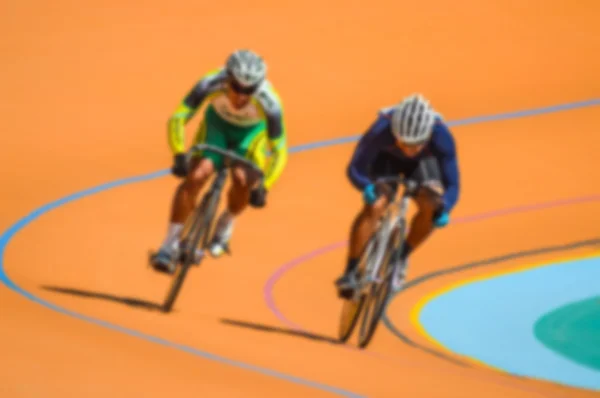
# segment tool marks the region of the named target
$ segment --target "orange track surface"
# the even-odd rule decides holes
[[[232,48],[249,46],[266,55],[272,80],[285,101],[290,146],[359,134],[370,124],[378,108],[393,103],[412,91],[422,91],[449,120],[597,99],[600,92],[600,32],[596,21],[600,6],[594,1],[400,2],[277,2],[273,1],[212,3],[205,2],[107,1],[93,5],[60,0],[49,2],[25,0],[4,3],[2,25],[3,144],[1,148],[3,191],[2,230],[44,204],[89,187],[171,166],[165,131],[167,117],[198,77],[221,63]],[[263,295],[264,284],[282,265],[317,248],[345,240],[360,199],[343,174],[354,145],[349,143],[293,154],[264,211],[249,210],[238,222],[232,244],[234,255],[192,270],[172,315],[152,311],[148,304],[161,301],[170,281],[146,267],[146,251],[162,241],[175,179],[168,176],[110,189],[51,210],[18,232],[8,243],[2,259],[7,276],[25,291],[67,310],[163,340],[165,345],[57,312],[1,286],[0,291],[0,396],[5,397],[163,397],[336,396],[335,388],[347,396],[492,397],[593,397],[597,393],[506,375],[477,365],[465,368],[426,352],[431,346],[408,321],[411,308],[427,292],[486,270],[476,270],[436,279],[406,292],[391,303],[388,314],[395,327],[422,348],[411,347],[381,325],[370,348],[362,352],[326,342],[336,336],[340,305],[331,284],[344,266],[345,246],[313,258],[283,274],[271,292],[278,309],[291,321],[311,333],[294,331],[270,310]],[[600,107],[590,106],[555,113],[453,127],[459,150],[463,187],[454,218],[502,209],[597,194]],[[435,234],[412,258],[409,279],[453,265],[514,252],[599,237],[600,204],[590,201],[449,226]],[[590,246],[493,264],[503,268],[590,251]],[[198,355],[199,351],[280,373],[275,375]],[[141,299],[148,305],[128,305],[122,297]],[[279,377],[281,373],[302,379],[298,382]]]

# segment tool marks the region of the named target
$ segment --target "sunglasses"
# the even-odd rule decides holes
[[[416,149],[427,144],[429,140],[424,140],[414,143],[405,143],[401,141],[397,141],[398,145],[404,146],[404,147],[412,149]]]
[[[229,85],[232,90],[238,94],[249,95],[251,95],[255,93],[258,88],[258,85],[248,86],[248,87],[240,85],[235,79],[231,78],[229,80]]]

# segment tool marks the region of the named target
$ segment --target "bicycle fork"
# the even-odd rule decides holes
[[[395,269],[400,267],[400,260],[403,249],[406,242],[405,240],[406,228],[406,213],[408,206],[408,201],[409,197],[405,195],[402,199],[400,205],[398,214],[395,220],[395,227],[397,227],[396,231],[397,235],[394,236],[393,243],[392,247],[393,251],[391,255],[390,262],[393,266],[389,272],[393,274],[402,270],[398,269]]]
[[[182,243],[180,249],[182,254],[189,253],[188,245],[198,244],[193,250],[193,254],[192,265],[199,265],[205,254],[205,250],[212,237],[211,233],[216,209],[214,204],[218,203],[218,199],[220,195],[225,182],[226,174],[226,170],[220,170],[218,173],[214,182],[207,193],[202,198],[202,202],[195,210],[197,214],[195,219],[197,224],[192,226],[193,230],[198,229],[206,228],[200,242],[194,242],[193,238],[194,234],[190,234],[192,239]]]
[[[407,210],[409,197],[404,195],[399,204],[399,210],[397,215],[390,219],[381,221],[384,223],[376,232],[376,240],[377,244],[374,255],[373,262],[369,261],[365,279],[365,285],[372,283],[381,284],[387,275],[382,278],[378,277],[378,272],[382,261],[388,249],[393,249],[390,260],[391,264],[395,266],[399,263],[400,256],[404,245],[404,237],[400,235],[404,234],[405,215]],[[393,235],[393,242],[390,237],[394,232],[398,235]],[[393,268],[387,272],[395,272]]]

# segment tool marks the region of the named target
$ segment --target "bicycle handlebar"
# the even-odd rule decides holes
[[[408,179],[401,175],[397,175],[393,176],[387,176],[379,177],[374,181],[377,183],[397,183],[405,186],[407,191],[413,191],[418,187],[418,183],[416,181]]]
[[[437,195],[439,193],[426,184],[421,184],[417,181],[410,179],[408,179],[401,175],[395,175],[393,176],[386,176],[380,177],[375,180],[376,183],[397,183],[405,186],[405,190],[404,195],[409,195],[412,193],[416,192],[417,189],[421,187],[428,191]]]
[[[247,159],[239,155],[232,151],[223,149],[212,145],[206,144],[195,144],[190,150],[190,152],[194,151],[198,151],[207,150],[218,154],[231,161],[232,160],[241,163],[251,169],[258,174],[261,179],[264,179],[264,172],[253,163]]]

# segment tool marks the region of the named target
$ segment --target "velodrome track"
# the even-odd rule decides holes
[[[516,326],[533,327],[519,314],[549,307],[548,294],[568,300],[595,293],[589,282],[600,267],[594,257],[600,248],[600,181],[598,124],[600,120],[600,32],[594,19],[600,9],[593,1],[428,3],[385,2],[305,2],[293,5],[271,1],[215,3],[108,2],[96,5],[28,0],[7,2],[2,13],[2,55],[3,191],[0,279],[0,392],[3,397],[259,396],[438,397],[597,397],[600,377],[593,358],[586,366],[542,346],[513,345]],[[231,49],[247,45],[268,58],[270,77],[284,100],[292,156],[264,211],[249,210],[237,223],[230,258],[207,261],[191,272],[172,315],[155,311],[170,281],[146,267],[147,250],[159,244],[165,233],[168,209],[176,180],[166,173],[171,161],[166,142],[166,119],[185,93],[204,72],[221,64]],[[458,143],[462,179],[461,197],[451,225],[439,231],[411,258],[409,288],[393,300],[371,346],[362,351],[334,343],[340,307],[332,283],[344,266],[347,232],[361,199],[344,177],[356,137],[370,124],[378,109],[416,90],[424,93],[449,121]],[[501,290],[466,288],[443,293],[457,284],[544,264],[532,278],[507,276]],[[596,267],[571,266],[562,286],[544,270],[559,261],[590,256]],[[481,346],[496,346],[496,352],[478,354]],[[466,317],[484,309],[494,316]],[[190,139],[199,117],[188,128]]]

